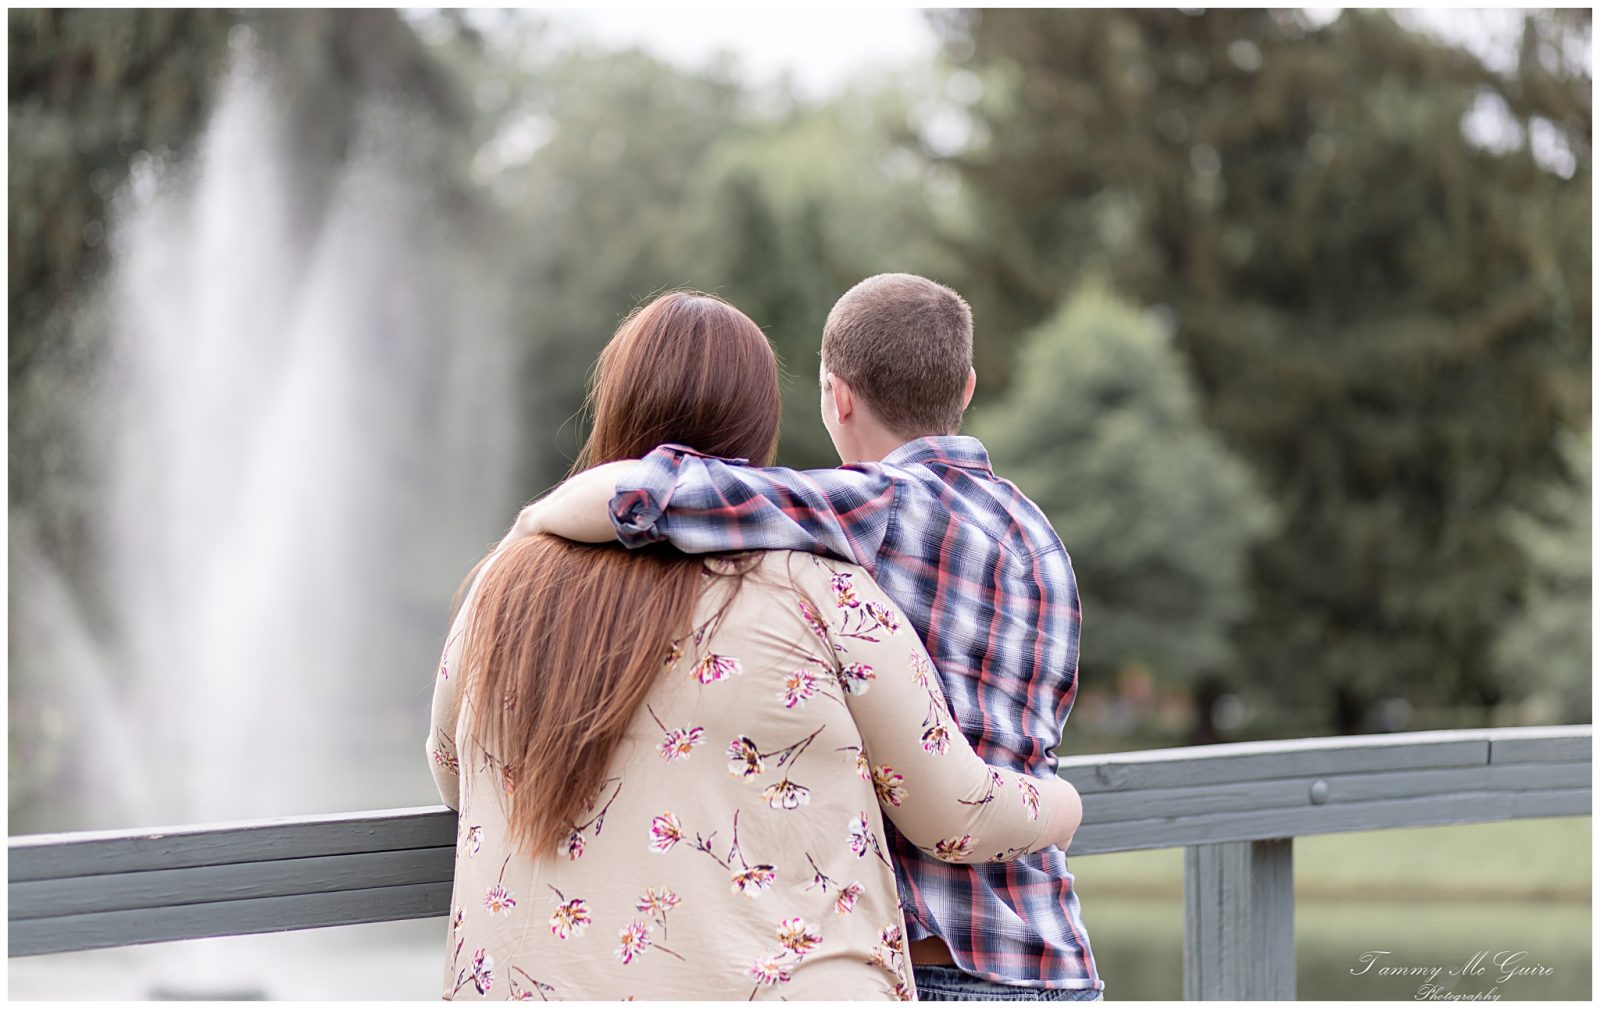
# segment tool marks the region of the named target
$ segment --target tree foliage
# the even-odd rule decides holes
[[[1496,73],[1463,50],[1400,26],[1387,13],[1350,11],[1319,28],[1292,11],[982,11],[950,16],[943,23],[952,55],[986,84],[975,113],[986,141],[954,159],[968,191],[965,288],[983,316],[1016,333],[1053,310],[1057,292],[1090,268],[1105,268],[1137,302],[1168,307],[1177,321],[1177,339],[1203,392],[1205,418],[1256,467],[1285,516],[1280,531],[1254,554],[1252,615],[1241,635],[1245,670],[1283,700],[1303,704],[1305,684],[1327,684],[1323,698],[1341,729],[1353,730],[1366,703],[1396,693],[1421,701],[1494,704],[1503,694],[1489,655],[1504,614],[1518,605],[1526,557],[1499,517],[1529,483],[1558,469],[1557,432],[1587,423],[1590,315],[1590,116],[1588,71],[1557,59],[1553,47],[1588,20],[1531,13],[1516,71]],[[1502,108],[1525,142],[1493,149],[1469,136],[1462,121],[1483,106]],[[1535,136],[1556,154],[1535,155]]]
[[[766,329],[787,371],[780,461],[826,466],[836,459],[817,416],[816,355],[828,306],[861,277],[888,270],[918,272],[957,287],[974,306],[979,383],[973,422],[1002,469],[1048,509],[1072,552],[1085,598],[1085,683],[1132,662],[1183,684],[1221,674],[1351,732],[1372,700],[1401,694],[1420,706],[1556,696],[1568,718],[1587,711],[1588,444],[1568,437],[1590,423],[1590,75],[1565,50],[1590,29],[1588,11],[1529,11],[1513,63],[1495,66],[1379,12],[1352,11],[1321,25],[1294,11],[988,10],[937,14],[949,63],[819,101],[740,81],[727,66],[690,71],[638,52],[559,47],[533,16],[376,11],[16,11],[10,12],[10,459],[12,519],[78,602],[95,599],[104,419],[96,415],[105,331],[83,321],[103,271],[109,204],[137,158],[184,161],[242,39],[252,36],[275,63],[305,227],[315,227],[370,109],[392,100],[418,112],[406,143],[455,232],[473,252],[444,263],[410,295],[425,305],[445,286],[508,301],[524,455],[512,483],[529,496],[561,477],[581,440],[584,377],[622,315],[659,290],[690,285],[726,296]],[[52,724],[14,691],[14,722]],[[60,742],[22,734],[21,764]],[[466,331],[443,355],[501,335]],[[418,416],[445,416],[451,403],[427,402]],[[1082,283],[1103,273],[1116,297]],[[934,138],[936,120],[966,141]]]
[[[1507,693],[1512,697],[1533,696],[1546,700],[1559,720],[1577,723],[1592,721],[1591,681],[1592,677],[1592,437],[1564,433],[1558,446],[1571,468],[1570,476],[1551,480],[1526,504],[1513,508],[1507,518],[1512,535],[1531,560],[1525,607],[1508,619],[1494,652]]]
[[[1052,317],[1023,337],[1016,377],[1005,400],[979,413],[971,428],[988,446],[997,471],[1020,485],[1047,514],[1074,559],[1086,622],[1080,669],[1088,682],[1112,682],[1125,666],[1142,666],[1170,685],[1186,687],[1202,675],[1217,675],[1233,663],[1229,628],[1248,608],[1245,563],[1248,549],[1271,525],[1271,511],[1248,469],[1200,419],[1200,398],[1171,337],[1159,322],[1096,285],[1078,290]]]

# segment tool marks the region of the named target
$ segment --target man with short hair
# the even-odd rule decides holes
[[[863,280],[839,299],[826,320],[822,345],[821,406],[823,421],[844,465],[830,470],[757,469],[676,446],[660,446],[640,461],[610,463],[579,474],[524,511],[510,536],[549,532],[589,543],[618,539],[630,548],[664,540],[687,553],[761,549],[803,550],[861,564],[909,616],[937,664],[955,720],[983,760],[1035,776],[1056,774],[1055,750],[1075,693],[1081,610],[1070,557],[1044,516],[1014,485],[994,475],[982,444],[957,432],[974,388],[971,311],[956,291],[909,274],[883,274]],[[926,855],[887,824],[921,999],[1098,1000],[1104,987],[1096,971],[1064,852],[1052,847],[1009,863],[951,864]]]

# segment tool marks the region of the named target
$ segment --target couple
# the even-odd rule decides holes
[[[1078,793],[1055,773],[1054,750],[1075,690],[1079,611],[1070,559],[1039,509],[993,472],[979,442],[955,434],[974,387],[971,312],[956,292],[919,277],[892,273],[865,279],[836,303],[823,330],[821,415],[845,466],[809,473],[772,468],[780,419],[776,359],[757,325],[719,298],[680,292],[661,296],[626,319],[599,358],[592,391],[593,430],[571,479],[525,510],[507,538],[468,576],[436,680],[428,747],[441,798],[460,813],[444,997],[1095,1000],[1102,994],[1063,854],[1082,816]]]

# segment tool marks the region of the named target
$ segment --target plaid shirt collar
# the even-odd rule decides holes
[[[979,440],[971,436],[952,435],[948,436],[927,436],[907,442],[883,458],[882,463],[886,465],[907,466],[917,464],[939,464],[976,471],[990,477],[994,475],[988,454]]]

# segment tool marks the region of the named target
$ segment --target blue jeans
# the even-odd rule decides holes
[[[1042,989],[1001,984],[971,975],[954,966],[914,964],[913,968],[919,1001],[1088,1001],[1103,1000],[1102,991],[1094,989]]]

